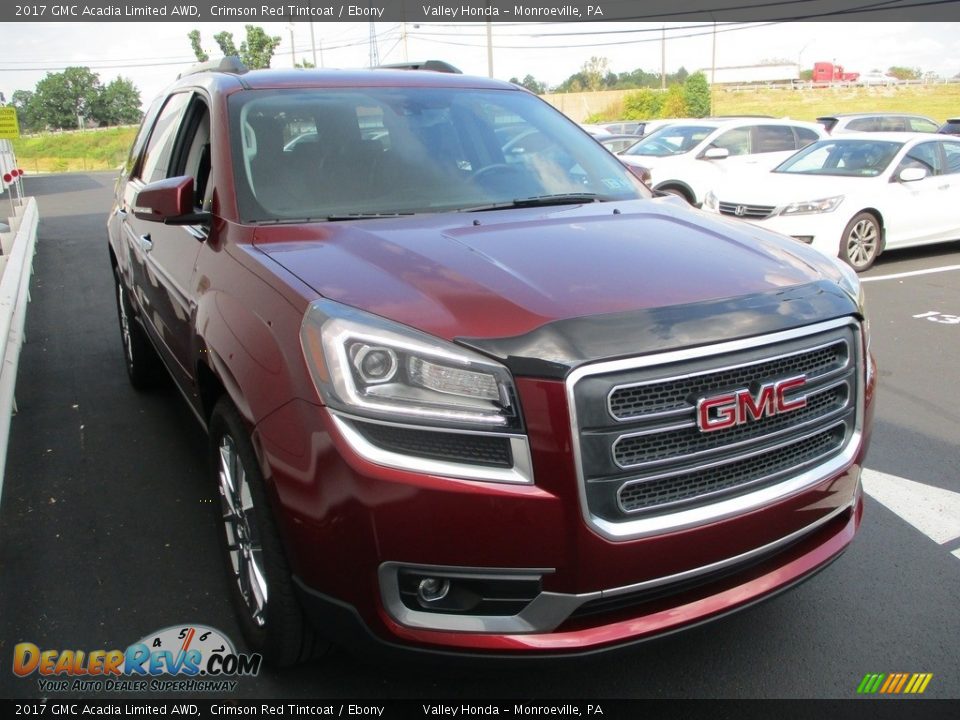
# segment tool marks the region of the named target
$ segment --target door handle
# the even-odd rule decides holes
[[[139,236],[138,241],[141,248],[145,252],[149,252],[153,249],[153,244],[150,234],[146,234]]]
[[[945,184],[937,187],[940,190],[946,190],[950,188],[950,184]]]

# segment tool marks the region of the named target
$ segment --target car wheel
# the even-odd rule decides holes
[[[881,232],[879,223],[876,217],[870,213],[863,212],[857,215],[849,222],[845,229],[841,240],[839,256],[859,273],[871,267],[879,253],[881,238]]]
[[[120,276],[119,271],[114,268],[115,288],[119,324],[126,368],[130,382],[137,390],[145,390],[155,385],[162,373],[161,362],[140,324],[136,321],[133,308],[128,297],[128,292]]]
[[[665,194],[672,195],[682,198],[686,203],[692,204],[691,198],[682,190],[678,188],[672,187],[660,189],[660,192]]]
[[[222,523],[221,542],[234,606],[245,638],[250,648],[275,666],[289,666],[317,655],[328,646],[319,640],[305,617],[297,599],[292,578],[268,501],[264,480],[244,422],[229,398],[223,396],[212,413],[209,429],[212,469],[219,491]]]

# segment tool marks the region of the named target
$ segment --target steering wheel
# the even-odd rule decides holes
[[[488,176],[504,171],[511,173],[516,173],[518,169],[506,163],[494,163],[481,168],[474,172],[472,176],[472,180],[479,181]]]

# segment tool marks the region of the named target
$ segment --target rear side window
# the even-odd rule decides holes
[[[802,148],[820,139],[816,132],[807,128],[797,127],[795,129],[797,140],[797,149]]]
[[[768,125],[759,125],[754,128],[754,134],[753,153],[761,153],[791,151],[796,150],[796,142],[792,128],[788,126]]]
[[[166,178],[174,143],[182,114],[190,98],[190,93],[181,93],[173,95],[168,99],[155,123],[137,176],[147,183]]]
[[[847,129],[853,131],[873,132],[878,131],[881,129],[877,118],[870,117],[872,118],[861,118],[852,120],[847,124]]]

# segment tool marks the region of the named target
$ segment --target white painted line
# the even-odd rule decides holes
[[[960,537],[960,493],[946,490],[865,468],[862,473],[862,479],[865,492],[937,543],[942,545]],[[952,554],[959,556],[960,549]]]
[[[954,265],[928,269],[887,275],[860,278],[860,282],[864,283],[903,278],[937,273],[960,270],[960,265]]]
[[[953,551],[951,554],[955,556],[959,559],[960,559],[960,549]]]

